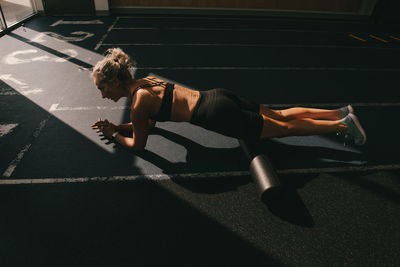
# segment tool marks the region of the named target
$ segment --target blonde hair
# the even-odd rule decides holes
[[[96,63],[91,74],[93,77],[97,77],[98,81],[101,82],[111,83],[117,79],[122,83],[126,85],[132,82],[136,68],[136,64],[122,49],[118,48],[109,48],[106,53],[105,58]]]

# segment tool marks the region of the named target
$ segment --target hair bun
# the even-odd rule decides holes
[[[114,61],[114,62],[119,63],[120,67],[121,68],[128,69],[134,67],[135,67],[136,64],[130,58],[121,48],[111,48],[107,50],[107,53],[106,57],[108,57]]]
[[[93,74],[100,78],[101,81],[110,82],[115,81],[113,80],[118,79],[124,83],[129,83],[133,78],[134,80],[134,76],[136,69],[136,63],[120,48],[111,48],[106,51],[105,58],[98,62],[93,70]]]

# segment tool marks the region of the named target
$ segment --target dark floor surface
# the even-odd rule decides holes
[[[0,187],[0,266],[127,266],[160,265],[213,266],[241,265],[252,266],[399,266],[400,220],[399,151],[400,143],[393,127],[400,109],[398,89],[400,30],[398,25],[379,25],[353,21],[242,17],[135,16],[130,17],[36,17],[20,28],[0,38],[0,170],[3,174]],[[269,202],[260,201],[256,187],[248,173],[248,163],[235,139],[225,137],[185,123],[159,123],[150,136],[145,152],[136,154],[104,140],[89,127],[99,116],[120,124],[128,120],[128,102],[113,103],[103,100],[91,81],[89,68],[99,60],[106,48],[120,46],[138,61],[138,77],[150,74],[200,90],[223,86],[260,103],[280,108],[296,105],[333,108],[352,103],[368,135],[366,146],[343,145],[343,137],[334,135],[272,139],[262,144],[286,187],[280,198]],[[78,178],[89,180],[100,178],[97,182],[76,182]],[[169,179],[150,180],[158,175]],[[131,181],[114,181],[117,176]],[[386,43],[370,36],[382,38]]]

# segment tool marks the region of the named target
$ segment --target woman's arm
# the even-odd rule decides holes
[[[115,127],[115,130],[119,132],[125,131],[128,132],[132,132],[133,130],[133,125],[131,121],[130,123],[122,124],[119,125]],[[156,123],[157,122],[149,118],[148,124],[148,128],[151,129],[155,127]]]
[[[131,149],[135,151],[142,151],[146,145],[149,131],[152,126],[153,128],[156,122],[149,118],[149,109],[152,105],[151,99],[151,95],[145,91],[143,92],[136,92],[136,101],[132,104],[131,111],[131,116],[132,122],[130,123],[124,124],[117,126],[111,123],[106,120],[102,121],[100,120],[93,125],[93,129],[97,129],[97,132],[102,132],[104,136],[115,139],[115,141],[119,143],[125,147]],[[125,137],[118,132],[126,129],[131,130],[132,132],[132,137]]]
[[[142,151],[145,147],[147,142],[150,126],[154,126],[155,122],[152,122],[149,117],[149,110],[152,105],[152,97],[147,91],[141,90],[136,93],[136,100],[132,103],[131,112],[130,116],[132,121],[131,125],[132,127],[132,137],[126,137],[118,134],[115,136],[115,140],[122,145],[126,147],[135,151]]]
[[[116,126],[115,129],[116,131],[121,132],[123,131],[130,132],[133,130],[133,126],[131,121],[130,123],[122,124]]]
[[[105,136],[108,138],[114,138],[115,141],[119,143],[125,147],[135,150],[143,150],[141,149],[137,149],[137,145],[135,148],[135,145],[134,138],[126,137],[122,135],[120,135],[118,129],[117,131],[117,126],[114,125],[106,120],[102,121],[99,121],[95,123],[92,127],[92,128],[97,130],[98,134],[100,132]]]

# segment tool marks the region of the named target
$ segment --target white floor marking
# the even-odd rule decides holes
[[[249,172],[243,171],[238,171],[236,172],[220,172],[198,173],[192,173],[174,174],[170,175],[166,174],[158,174],[123,176],[96,177],[89,177],[67,178],[55,178],[33,179],[14,179],[16,180],[8,179],[0,179],[0,184],[35,184],[58,183],[79,183],[99,181],[100,182],[132,181],[141,180],[148,180],[157,181],[168,180],[178,178],[196,178],[219,177],[219,178],[226,177],[233,177],[244,176],[249,175]]]
[[[37,89],[21,91],[17,92],[18,91],[10,91],[0,92],[0,95],[4,96],[9,95],[7,96],[14,95],[26,95],[39,94],[44,92],[44,90],[39,88],[37,88]]]
[[[40,88],[35,88],[37,89],[27,90],[20,92],[22,95],[26,95],[39,94],[43,92],[44,92],[44,90]]]
[[[340,48],[351,49],[364,49],[385,50],[399,50],[399,47],[381,46],[359,46],[351,45],[353,46],[345,45],[319,45],[305,44],[301,45],[289,44],[253,44],[231,43],[104,43],[102,42],[98,44],[98,47],[103,46],[179,46],[202,46],[213,47],[217,46],[228,47],[252,47],[275,48],[311,48],[336,49]]]
[[[16,95],[20,94],[24,95],[39,94],[43,92],[44,90],[40,88],[34,88],[36,89],[27,90],[30,88],[29,85],[22,80],[20,80],[14,77],[10,74],[2,74],[4,75],[0,75],[0,80],[7,81],[15,84],[19,87],[18,88],[14,88],[10,87],[11,88],[7,88],[3,91],[0,91],[0,95]]]
[[[246,22],[251,21],[258,21],[265,22],[267,23],[271,21],[275,22],[279,21],[288,22],[293,22],[294,20],[295,19],[278,18],[280,19],[276,18],[269,19],[258,17],[244,17],[246,18],[235,17],[233,20],[231,17],[227,16],[228,17],[220,16],[215,16],[211,17],[202,17],[201,20],[221,20],[219,21],[225,20],[244,21]],[[172,19],[187,20],[199,20],[199,18],[195,16],[191,17],[187,17],[183,18],[178,16],[168,16],[168,20]],[[121,19],[125,19],[127,20],[132,19],[136,19],[143,20],[143,18],[144,17],[131,15],[132,16],[124,16],[119,18]],[[366,23],[358,21],[352,21],[348,20],[350,21],[346,21],[346,24],[361,25],[366,25]],[[165,21],[166,17],[164,16],[158,16],[154,15],[156,16],[151,16],[147,17],[146,15],[146,19],[164,19]],[[337,21],[331,20],[333,21],[329,21],[329,24],[343,24],[343,22],[339,20]]]
[[[113,23],[107,30],[107,31],[100,40],[95,47],[94,50],[98,50],[102,45],[103,41],[107,38],[108,35],[116,24],[118,22],[119,18],[118,16]]]
[[[70,107],[59,107],[60,103],[56,103],[51,105],[49,109],[50,112],[71,111],[81,111],[104,110],[121,110],[130,109],[130,106],[92,106]],[[306,104],[302,103],[288,104],[261,104],[267,107],[274,108],[283,108],[299,106],[310,107],[324,107],[335,108],[345,106],[350,104],[346,102],[344,103],[310,103]],[[394,102],[392,103],[349,103],[354,107],[400,107],[400,102]]]
[[[0,92],[0,95],[4,95],[2,96],[9,95],[34,95],[39,94],[44,92],[43,89],[32,89],[34,90],[29,90],[20,92],[12,91]]]
[[[308,66],[302,67],[253,67],[249,66],[237,67],[215,66],[205,66],[201,67],[193,66],[187,66],[165,67],[154,67],[148,66],[150,67],[141,67],[136,69],[141,70],[199,70],[245,70],[268,71],[342,71],[377,72],[400,72],[400,68],[380,68],[358,67],[306,67]]]
[[[19,152],[17,156],[10,164],[6,170],[3,174],[2,177],[5,178],[9,178],[12,174],[19,163],[22,159],[26,152],[30,149],[31,145],[31,143],[29,143]]]
[[[5,178],[9,178],[13,173],[16,168],[23,158],[26,152],[29,151],[30,148],[33,142],[40,134],[42,130],[45,126],[51,115],[48,115],[47,118],[41,121],[38,128],[33,132],[33,138],[32,142],[23,147],[23,148],[18,154],[15,159],[11,162],[6,170],[3,174],[2,177]]]
[[[14,91],[0,91],[0,96],[8,96],[15,95],[19,95],[19,93]]]
[[[80,35],[78,36],[64,36],[60,34],[52,32],[41,32],[31,39],[31,42],[42,43],[47,42],[44,38],[45,36],[49,36],[61,41],[74,42],[79,42],[91,37],[95,35],[92,33],[80,31],[75,31],[77,32],[72,32],[69,34],[74,35]]]
[[[34,36],[35,37],[30,38],[31,43],[32,42],[39,43],[44,43],[47,41],[43,38],[46,37],[46,34],[42,33],[39,33]]]
[[[14,128],[18,126],[18,124],[0,124],[0,137],[4,136],[12,132]]]
[[[99,19],[95,20],[79,21],[69,21],[59,20],[50,25],[52,27],[54,27],[63,24],[73,24],[77,25],[92,24],[102,24],[104,23],[100,20]]]
[[[29,49],[27,50],[23,50],[15,51],[5,56],[3,60],[6,64],[13,65],[32,62],[31,61],[30,59],[21,59],[17,57],[18,55],[33,54],[38,52],[37,50],[33,49]]]
[[[320,33],[343,34],[347,34],[343,36],[345,38],[349,32],[328,31],[320,30],[311,30],[289,29],[282,29],[260,28],[220,28],[212,27],[214,28],[194,27],[162,27],[164,28],[156,27],[115,27],[112,29],[117,30],[161,30],[179,31],[183,30],[198,31],[235,31],[254,32],[259,32],[257,31],[265,32],[278,32],[311,33]]]
[[[350,104],[354,107],[400,107],[400,102],[384,103],[359,103],[355,102],[357,103],[304,103],[284,104],[262,104],[268,107],[275,108],[284,108],[297,106],[310,107],[341,107]]]
[[[113,30],[159,30],[162,28],[158,27],[114,27]],[[169,29],[171,28],[166,28]]]
[[[332,173],[353,172],[357,172],[378,171],[382,171],[399,170],[400,168],[400,164],[388,164],[386,165],[382,165],[360,166],[352,166],[338,167],[316,168],[293,169],[277,170],[278,175],[279,174],[302,174],[323,173]]]
[[[14,83],[20,86],[25,86],[29,85],[27,84],[21,80],[19,80],[12,76],[12,74],[2,74],[4,75],[0,75],[0,79],[4,81],[9,81]]]
[[[94,177],[58,178],[19,179],[0,179],[0,185],[11,184],[43,184],[66,183],[75,183],[98,182],[116,182],[145,180],[155,181],[159,181],[175,179],[180,179],[223,178],[228,178],[248,176],[250,175],[250,171],[234,171],[230,172],[215,172],[193,173],[171,174],[146,174],[126,176],[98,176]],[[358,166],[351,167],[323,168],[286,169],[282,170],[276,170],[278,174],[282,175],[287,174],[304,174],[327,173],[357,172],[378,171],[383,171],[400,170],[400,164],[390,164],[388,165]]]
[[[128,109],[131,107],[129,106],[96,106],[78,107],[59,107],[59,105],[57,102],[56,104],[52,104],[49,110],[50,112],[63,111],[82,111],[101,110],[123,110]]]
[[[24,59],[16,57],[19,55],[33,54],[37,54],[38,50],[32,49],[27,49],[29,50],[25,50],[15,51],[5,56],[3,60],[6,64],[11,65],[21,64],[35,62],[39,61],[42,62],[53,62],[60,63],[65,62],[70,59],[78,56],[78,52],[76,50],[72,49],[66,49],[60,50],[60,52],[69,56],[68,58],[54,57],[49,56],[47,55],[28,58],[24,58]]]

